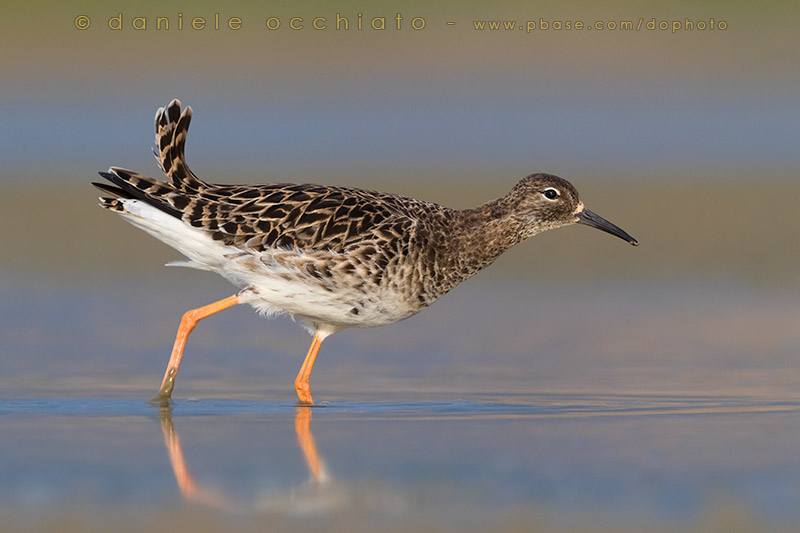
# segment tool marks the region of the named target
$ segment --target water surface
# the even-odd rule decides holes
[[[0,512],[11,530],[143,530],[176,520],[194,530],[269,530],[394,531],[520,531],[541,530],[622,531],[729,530],[730,526],[790,531],[800,524],[800,399],[795,392],[798,375],[795,294],[720,285],[667,286],[627,284],[467,284],[418,317],[382,329],[345,331],[326,340],[311,382],[318,408],[297,408],[292,383],[310,338],[288,319],[265,321],[247,309],[234,309],[202,322],[191,337],[170,409],[147,403],[159,384],[180,313],[226,285],[196,285],[192,278],[168,278],[169,282],[5,286],[0,306],[3,374],[0,378]]]
[[[272,519],[292,529],[330,521],[337,526],[412,528],[427,530],[488,530],[547,524],[559,528],[576,523],[598,527],[696,527],[711,516],[740,516],[759,524],[797,524],[800,519],[796,504],[800,495],[800,460],[794,446],[800,436],[800,403],[729,397],[542,395],[481,396],[480,401],[456,399],[434,401],[339,401],[317,408],[298,408],[290,402],[210,399],[175,401],[169,410],[135,399],[33,398],[0,402],[3,431],[2,485],[4,506],[22,524],[35,525],[66,512],[98,525],[119,520],[131,509],[145,510],[135,521],[143,527],[165,513],[188,517],[198,511],[223,524],[245,526]]]

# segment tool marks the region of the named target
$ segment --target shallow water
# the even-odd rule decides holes
[[[485,530],[526,525],[563,526],[576,523],[598,527],[694,527],[714,513],[764,524],[796,524],[800,519],[800,461],[795,446],[800,434],[800,403],[725,397],[544,395],[482,397],[481,401],[455,399],[448,401],[334,402],[323,408],[298,408],[287,402],[212,399],[174,401],[171,409],[162,409],[137,399],[63,398],[4,400],[0,406],[3,428],[2,488],[5,511],[13,510],[18,524],[35,525],[64,513],[100,525],[120,520],[127,510],[142,510],[137,519],[140,526],[165,512],[189,517],[197,509],[234,526],[275,518],[288,528],[311,527],[319,521],[374,527]],[[114,509],[110,516],[98,511]]]
[[[0,379],[0,514],[10,530],[142,530],[173,521],[196,531],[268,530],[395,531],[578,530],[583,531],[792,530],[800,524],[800,397],[795,392],[799,372],[795,294],[728,286],[518,285],[495,283],[468,285],[412,320],[384,328],[343,332],[326,341],[311,382],[318,408],[297,408],[292,382],[310,338],[287,319],[265,321],[246,309],[235,309],[202,322],[192,335],[169,410],[148,403],[160,379],[181,311],[214,298],[218,285],[199,286],[178,278],[158,286],[99,283],[66,287],[17,285],[0,290],[0,356],[4,372]]]

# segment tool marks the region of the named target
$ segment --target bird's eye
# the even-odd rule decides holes
[[[543,196],[549,200],[556,200],[560,195],[558,190],[554,188],[548,188],[543,191]]]

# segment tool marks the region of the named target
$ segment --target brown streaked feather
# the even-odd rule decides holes
[[[171,183],[163,182],[121,168],[114,167],[99,174],[114,185],[96,184],[99,189],[118,197],[142,200],[194,227],[207,231],[215,240],[259,252],[274,248],[344,252],[366,244],[391,243],[390,250],[403,248],[397,240],[410,238],[411,227],[425,224],[424,214],[448,210],[442,206],[386,193],[359,189],[308,184],[221,185],[205,184],[202,190],[191,193],[177,190]],[[375,245],[360,252],[366,255],[375,254]]]
[[[122,203],[118,198],[100,198],[101,203],[99,205],[104,208],[114,212],[124,213],[125,211],[124,205]]]
[[[195,192],[199,190],[205,185],[189,168],[185,158],[185,143],[192,116],[192,109],[188,106],[181,112],[181,101],[174,99],[168,104],[167,108],[159,108],[155,115],[156,146],[158,151],[154,151],[157,161],[175,189],[185,192]]]
[[[342,252],[368,241],[388,241],[407,234],[410,228],[423,220],[416,216],[424,212],[446,209],[437,205],[379,192],[348,188],[315,185],[267,184],[246,186],[222,186],[210,185],[191,198],[183,209],[183,219],[193,226],[221,233],[219,240],[232,245],[241,246],[258,251],[279,247]],[[181,195],[177,193],[176,198],[170,198],[171,205],[176,206]]]
[[[414,224],[414,215],[421,211],[444,208],[408,198],[372,191],[307,184],[223,185],[208,184],[198,179],[186,164],[184,151],[186,138],[192,115],[191,107],[181,108],[180,100],[174,99],[168,106],[157,111],[155,119],[157,158],[170,183],[163,183],[116,168],[114,174],[133,188],[146,194],[126,192],[182,219],[194,227],[205,229],[218,241],[259,251],[277,247],[328,249],[340,252],[365,240],[383,241],[400,236],[402,231],[389,232],[381,223],[386,220],[405,229]]]

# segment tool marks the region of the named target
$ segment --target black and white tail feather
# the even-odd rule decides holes
[[[121,214],[124,218],[180,251],[186,248],[178,241],[194,230],[203,233],[203,238],[250,253],[292,250],[367,254],[359,260],[366,263],[389,261],[377,246],[386,241],[399,242],[391,246],[402,248],[413,232],[410,228],[423,225],[424,214],[443,211],[441,206],[395,195],[353,188],[306,184],[272,183],[253,185],[222,185],[201,181],[187,166],[184,150],[192,112],[188,106],[182,110],[180,101],[175,99],[165,108],[159,108],[155,117],[156,143],[154,154],[167,179],[158,180],[116,166],[99,173],[107,182],[93,184],[109,196],[100,198],[102,207]]]
[[[174,98],[167,107],[158,109],[155,118],[155,128],[156,132],[154,154],[159,165],[169,181],[162,182],[119,167],[110,167],[107,172],[98,173],[112,184],[93,182],[94,186],[113,197],[100,197],[101,206],[110,210],[126,214],[125,203],[119,199],[134,199],[141,200],[177,218],[182,218],[183,209],[188,201],[186,194],[196,193],[207,185],[193,174],[187,165],[185,157],[185,142],[192,115],[192,109],[188,105],[181,113],[181,102]]]
[[[120,167],[111,167],[105,172],[98,173],[110,183],[93,182],[94,186],[112,197],[100,197],[100,206],[123,215],[126,220],[180,251],[190,259],[167,263],[171,266],[185,266],[206,270],[213,269],[221,251],[217,250],[209,256],[199,257],[196,251],[208,247],[208,235],[193,226],[188,219],[191,215],[192,196],[207,188],[208,184],[197,178],[187,165],[184,152],[187,133],[193,112],[188,105],[181,113],[181,102],[174,98],[166,108],[159,108],[155,115],[156,147],[153,151],[159,166],[167,177],[167,181],[160,181]]]

